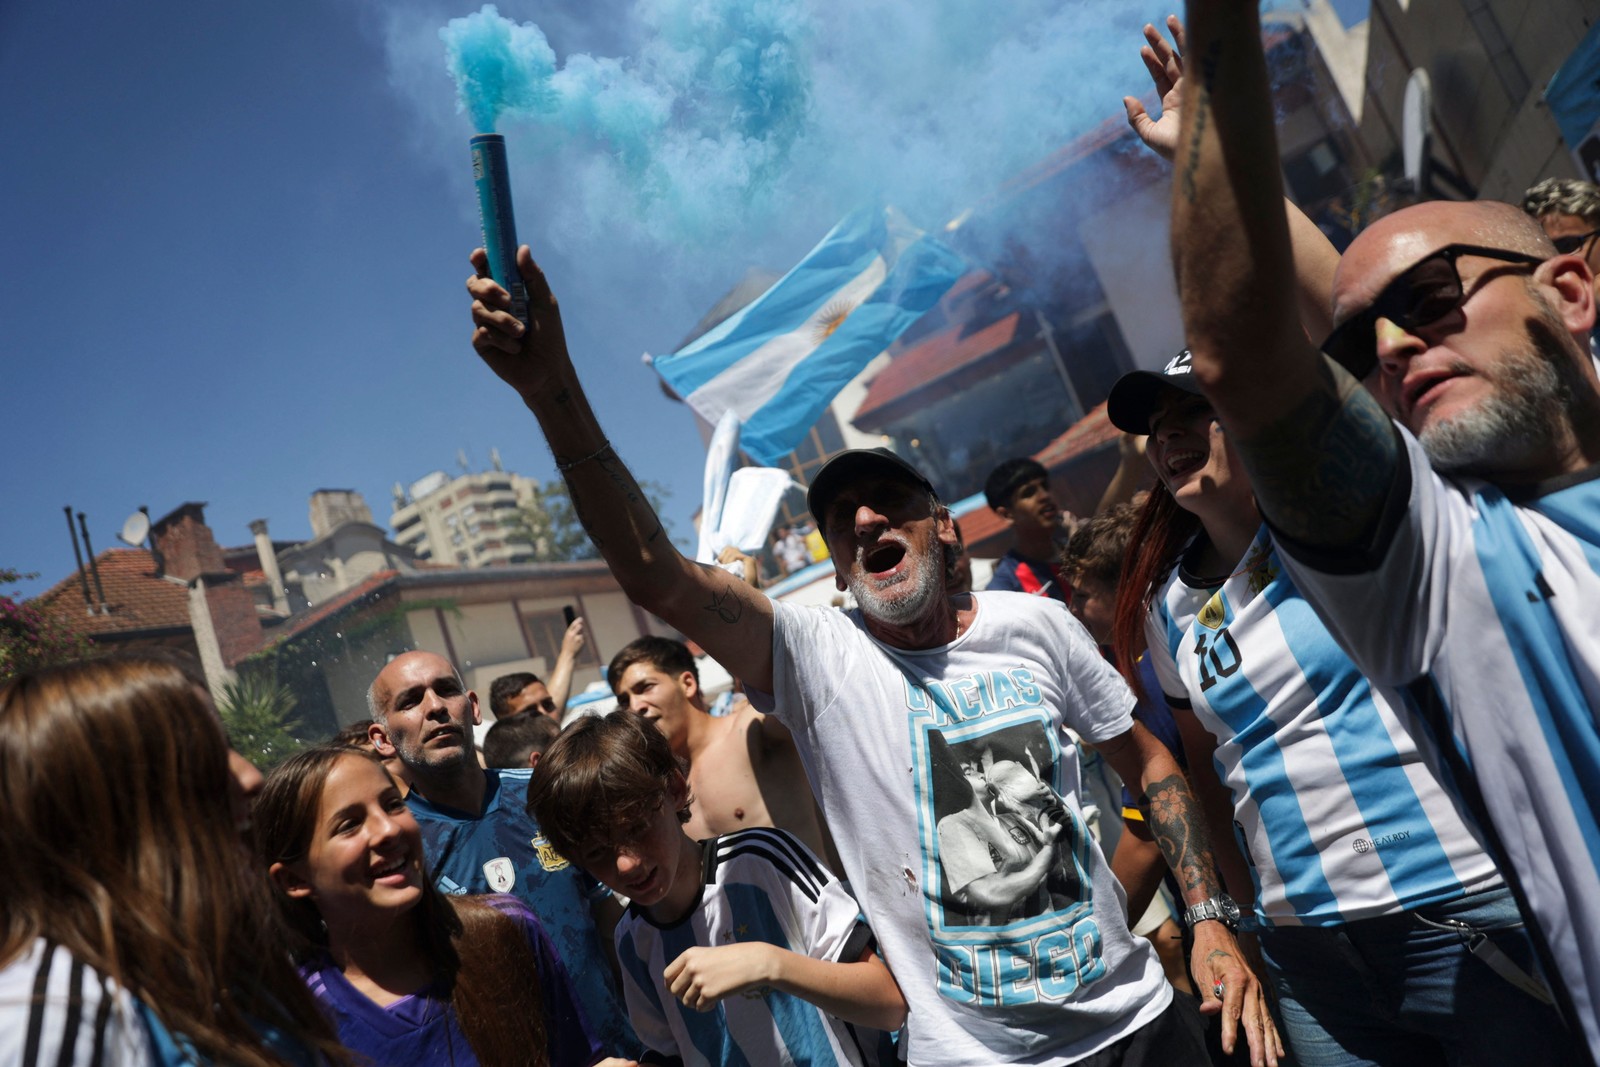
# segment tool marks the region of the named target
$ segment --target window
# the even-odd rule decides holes
[[[561,643],[567,627],[564,615],[560,610],[523,615],[523,626],[534,655],[544,657],[547,671],[553,669],[560,652]],[[577,657],[575,667],[601,666],[592,633]],[[521,562],[514,557],[511,562]]]

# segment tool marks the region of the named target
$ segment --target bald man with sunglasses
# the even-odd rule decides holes
[[[1586,345],[1596,315],[1592,274],[1582,255],[1558,253],[1536,223],[1510,204],[1427,203],[1381,219],[1355,240],[1338,265],[1332,288],[1333,330],[1321,359],[1299,316],[1258,6],[1253,0],[1190,0],[1188,64],[1173,190],[1174,256],[1194,373],[1246,463],[1264,515],[1298,586],[1367,676],[1406,689],[1424,710],[1467,809],[1483,824],[1532,923],[1553,995],[1594,1056],[1600,1043],[1600,742],[1600,625],[1600,383]],[[1404,841],[1373,845],[1399,857]]]

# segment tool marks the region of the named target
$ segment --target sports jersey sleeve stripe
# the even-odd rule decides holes
[[[796,868],[784,855],[760,842],[739,843],[720,854],[721,863],[725,864],[742,855],[760,856],[768,860],[773,867],[784,875],[810,900],[814,903],[818,900],[821,885]]]
[[[876,940],[864,917],[858,917],[858,922],[845,941],[836,957],[838,961],[848,963],[859,961],[864,952],[870,949],[876,951]]]
[[[721,841],[730,843],[747,840],[762,842],[784,853],[796,869],[805,871],[818,887],[832,878],[812,854],[796,837],[784,830],[777,828],[754,827],[725,836]]]

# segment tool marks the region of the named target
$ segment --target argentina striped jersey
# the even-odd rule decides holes
[[[1404,458],[1371,550],[1330,555],[1284,543],[1286,565],[1356,662],[1375,680],[1412,687],[1421,699],[1433,701],[1463,763],[1471,768],[1466,792],[1477,790],[1509,867],[1506,872],[1566,989],[1557,993],[1580,1020],[1590,1048],[1600,1057],[1600,736],[1595,717],[1600,704],[1600,466],[1511,493],[1476,480],[1443,478],[1433,472],[1420,445],[1403,429]]]
[[[160,1062],[132,997],[61,947],[39,939],[0,970],[0,1063],[20,1067],[54,1067],[59,1064],[95,1064],[107,1067],[158,1067]]]
[[[626,1004],[635,1030],[648,1051],[680,1059],[684,1065],[875,1065],[889,1051],[883,1033],[856,1027],[830,1016],[798,997],[771,990],[726,998],[710,1013],[685,1008],[667,989],[663,976],[666,968],[688,948],[760,941],[816,959],[855,963],[873,940],[853,897],[795,837],[780,829],[752,828],[703,842],[703,894],[694,909],[679,922],[658,927],[639,908],[631,906],[615,930]]]
[[[1217,773],[1233,797],[1237,835],[1255,883],[1257,918],[1270,925],[1331,925],[1405,911],[1502,884],[1475,826],[1446,786],[1407,696],[1396,689],[1375,688],[1362,676],[1285,574],[1266,528],[1261,529],[1237,571],[1220,582],[1196,579],[1180,563],[1153,604],[1147,627],[1150,657],[1170,703],[1189,707],[1214,738]]]

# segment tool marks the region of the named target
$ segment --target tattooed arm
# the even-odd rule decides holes
[[[1137,721],[1131,730],[1095,747],[1126,783],[1140,783],[1149,802],[1149,828],[1178,881],[1186,905],[1197,904],[1223,891],[1200,805],[1170,751]],[[1283,1049],[1272,1024],[1261,984],[1248,968],[1232,931],[1219,921],[1203,921],[1193,925],[1194,943],[1191,954],[1191,971],[1200,992],[1202,1013],[1222,1013],[1222,1049],[1232,1053],[1241,1025],[1250,1048],[1252,1066],[1275,1064]]]
[[[699,565],[679,554],[634,477],[608,443],[584,392],[566,347],[558,305],[526,245],[518,251],[518,266],[528,286],[530,322],[526,328],[510,314],[507,292],[488,277],[486,257],[480,248],[471,257],[477,274],[466,283],[473,298],[474,348],[499,377],[514,388],[537,418],[567,484],[576,515],[629,598],[689,636],[737,676],[760,690],[772,689],[772,604],[764,595],[720,568]]]
[[[1185,329],[1196,375],[1243,458],[1263,512],[1278,530],[1306,546],[1334,550],[1366,544],[1375,530],[1401,460],[1397,435],[1374,400],[1342,371],[1325,361],[1305,336],[1298,308],[1290,227],[1285,217],[1273,109],[1257,4],[1250,0],[1189,0],[1180,130],[1173,187],[1173,251]]]

